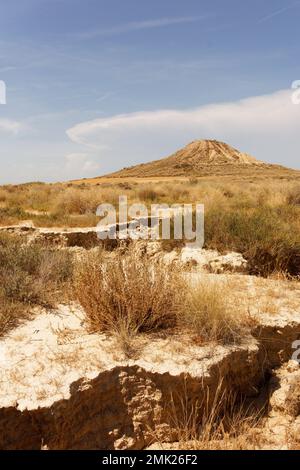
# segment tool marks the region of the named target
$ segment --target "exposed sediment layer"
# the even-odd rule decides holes
[[[57,312],[38,314],[35,319],[15,329],[1,344],[0,423],[0,449],[39,449],[43,446],[52,449],[141,449],[158,440],[164,442],[173,441],[172,413],[181,414],[181,397],[186,397],[188,403],[201,403],[206,393],[212,398],[222,378],[222,387],[229,387],[249,395],[255,395],[264,380],[265,373],[286,360],[292,352],[292,342],[300,338],[300,317],[287,313],[277,318],[270,315],[263,316],[260,326],[254,329],[255,338],[250,336],[239,346],[198,346],[185,337],[147,338],[142,346],[142,352],[137,359],[120,359],[113,339],[100,335],[88,335],[82,325],[79,311],[62,306]]]

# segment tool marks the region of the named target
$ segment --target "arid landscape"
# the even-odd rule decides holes
[[[110,449],[124,450],[159,449],[224,450],[300,449],[300,171],[264,163],[221,142],[208,140],[193,142],[169,157],[104,176],[51,184],[37,182],[0,187],[0,449]],[[147,240],[142,237],[99,240],[96,227],[99,220],[95,210],[102,203],[118,204],[120,194],[127,196],[129,203],[160,204],[205,204],[204,247],[193,247],[184,239]]]

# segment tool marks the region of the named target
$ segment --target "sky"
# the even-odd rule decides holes
[[[63,181],[76,178],[98,176],[121,168],[167,156],[191,141],[201,139],[219,139],[264,161],[300,169],[299,147],[300,139],[300,46],[299,38],[300,1],[286,0],[184,0],[5,0],[0,1],[0,104],[1,98],[1,82],[6,84],[6,103],[0,105],[0,184],[40,181]]]

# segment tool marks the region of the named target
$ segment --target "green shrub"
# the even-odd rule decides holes
[[[233,250],[240,252],[248,259],[250,272],[254,274],[268,275],[276,271],[283,271],[294,276],[300,275],[300,235],[298,226],[300,213],[296,208],[286,205],[273,208],[264,206],[249,210],[243,208],[235,211],[214,209],[205,214],[205,247],[222,251]]]

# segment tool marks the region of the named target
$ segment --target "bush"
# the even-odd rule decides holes
[[[20,239],[10,235],[0,234],[0,303],[1,307],[0,322],[0,334],[7,330],[11,325],[16,323],[17,319],[27,315],[31,307],[36,305],[45,306],[54,306],[57,300],[61,300],[62,296],[63,288],[70,279],[72,275],[72,264],[71,255],[64,251],[59,251],[51,250],[40,245],[25,245],[21,244]]]
[[[123,258],[119,255],[112,261],[105,262],[101,251],[100,254],[91,254],[79,263],[75,271],[74,291],[75,297],[85,310],[90,331],[111,331],[131,336],[139,332],[149,332],[175,326],[182,293],[183,282],[178,274],[171,268],[157,264],[153,264],[137,258],[134,254]]]
[[[289,193],[287,197],[287,203],[291,205],[293,205],[300,206],[300,187],[294,187]]]
[[[6,224],[8,225],[17,221],[26,219],[26,215],[27,215],[23,209],[18,206],[14,206],[16,207],[1,207],[0,210],[0,224],[4,225]]]
[[[71,188],[68,188],[58,196],[57,201],[55,207],[55,212],[59,214],[69,215],[70,214],[78,214],[83,215],[89,213],[95,213],[100,201],[96,199],[94,194],[90,192],[85,193],[83,190]]]
[[[152,201],[150,202],[158,201],[160,196],[160,193],[150,187],[144,187],[138,191],[138,198],[142,201]]]
[[[220,250],[218,251],[232,250],[241,252],[247,260],[251,274],[257,274],[267,276],[276,271],[282,271],[294,276],[300,275],[300,250],[299,213],[296,208],[289,206],[270,207],[264,206],[250,210],[244,209],[236,209],[235,211],[214,209],[205,214],[205,247]]]
[[[74,296],[86,312],[86,319],[88,327],[91,332],[107,332],[117,334],[127,349],[131,339],[139,333],[149,333],[178,326],[194,334],[202,342],[216,341],[223,344],[238,343],[249,332],[250,320],[245,310],[236,307],[237,302],[233,298],[229,289],[223,284],[216,284],[209,282],[202,282],[197,286],[189,287],[185,280],[172,267],[139,259],[133,254],[123,258],[119,254],[114,261],[105,259],[103,253],[90,254],[76,265],[74,279]]]

